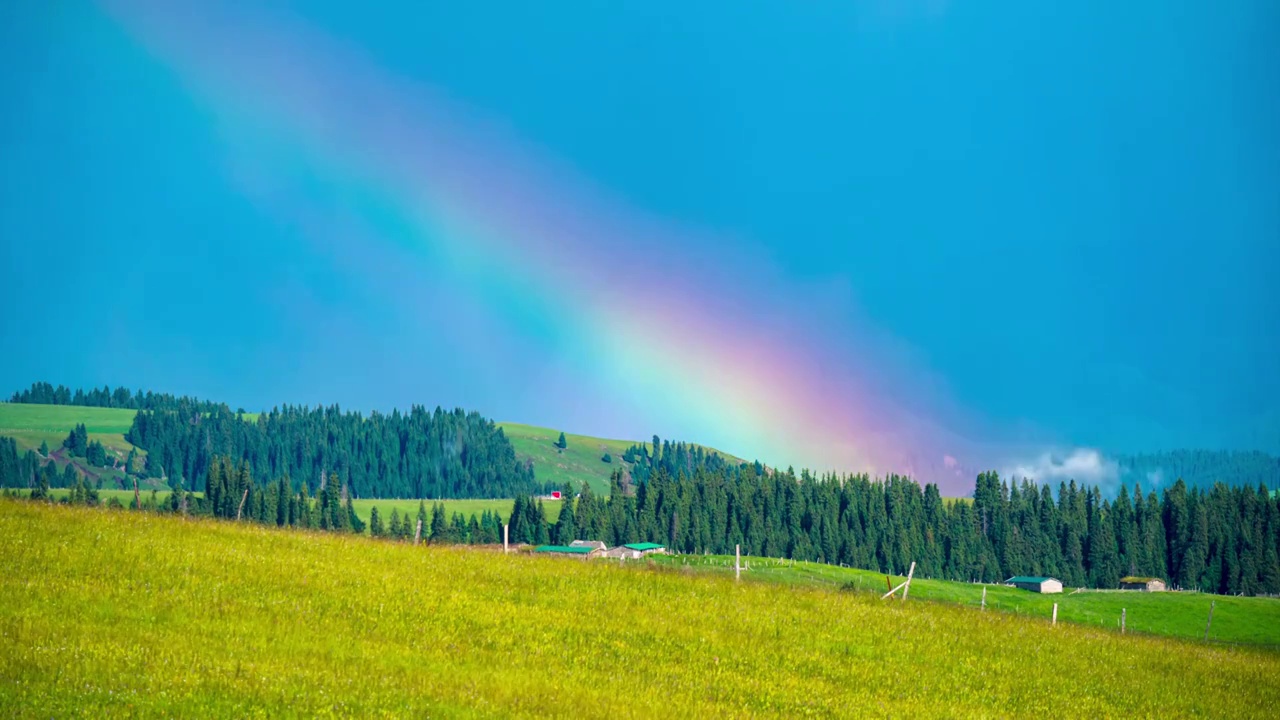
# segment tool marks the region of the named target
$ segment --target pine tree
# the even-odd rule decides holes
[[[375,506],[371,508],[369,524],[370,534],[372,537],[379,538],[383,537],[385,533],[385,529],[382,522],[378,508]]]
[[[578,531],[573,496],[566,496],[562,503],[559,517],[554,527],[551,537],[552,542],[564,545],[568,545],[577,539]]]
[[[567,448],[567,440],[564,432],[560,432],[558,440],[555,445],[562,450]]]

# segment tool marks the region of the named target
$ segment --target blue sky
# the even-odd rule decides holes
[[[867,3],[399,3],[272,3],[256,15],[305,25],[352,48],[388,74],[427,84],[636,212],[701,231],[681,247],[617,247],[619,257],[677,256],[700,272],[732,271],[763,305],[821,307],[820,352],[876,354],[876,377],[912,411],[1000,436],[1115,452],[1186,447],[1280,450],[1280,132],[1280,6],[1273,2],[1008,4],[886,1]],[[516,320],[450,306],[469,281],[438,271],[411,280],[420,310],[409,320],[397,312],[397,264],[393,229],[365,223],[367,268],[354,280],[343,248],[319,249],[309,226],[250,201],[229,176],[225,120],[119,21],[116,4],[13,3],[0,10],[0,239],[0,298],[4,305],[0,385],[13,390],[39,379],[72,385],[128,384],[209,396],[252,408],[282,402],[333,402],[364,409],[423,403],[474,407],[494,417],[647,438],[650,423],[583,409],[599,390],[559,376],[554,393],[537,391],[501,357],[513,354],[551,378],[571,351],[533,336],[495,339],[489,329]],[[294,172],[288,190],[322,208],[329,186]],[[266,131],[250,138],[267,155],[278,146]]]

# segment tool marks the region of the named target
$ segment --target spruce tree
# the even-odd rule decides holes
[[[561,505],[560,515],[554,527],[551,539],[553,543],[567,545],[577,539],[578,532],[574,500],[571,496],[566,496]]]
[[[369,524],[370,536],[378,538],[383,537],[385,533],[385,529],[382,522],[378,508],[375,506],[371,508]]]

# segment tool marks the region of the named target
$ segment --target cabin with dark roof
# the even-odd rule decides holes
[[[1166,584],[1162,579],[1150,577],[1129,576],[1120,579],[1120,589],[1125,590],[1155,592],[1167,590]]]
[[[1045,594],[1060,593],[1063,591],[1063,586],[1061,581],[1054,578],[1042,576],[1015,576],[1006,580],[1005,584],[1014,586],[1022,589]]]

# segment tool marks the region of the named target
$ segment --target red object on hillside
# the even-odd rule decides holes
[[[557,500],[561,499],[562,495],[561,491],[554,491],[550,494],[552,498]]]

